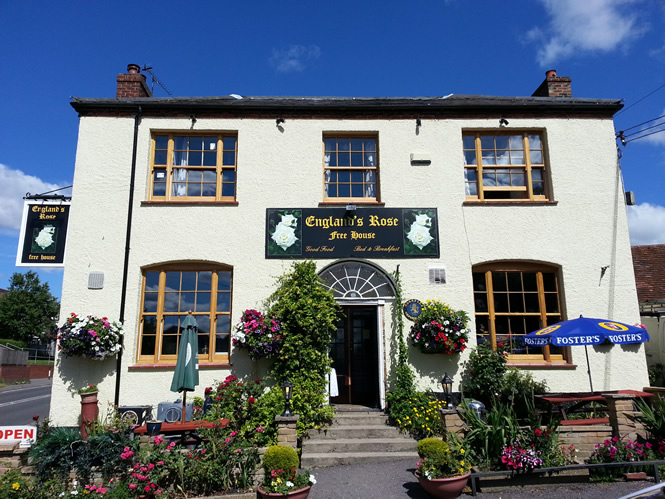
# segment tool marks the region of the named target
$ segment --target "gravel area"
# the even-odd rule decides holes
[[[415,460],[403,460],[387,463],[372,463],[316,469],[312,470],[318,482],[311,488],[310,499],[349,499],[410,498],[424,499],[429,498],[422,490],[413,474],[415,467]],[[498,492],[487,492],[476,495],[480,499],[489,499],[502,498],[509,499],[532,498],[599,499],[616,499],[626,494],[651,486],[654,482],[636,481],[626,482],[587,484],[572,484],[563,486],[539,487],[507,487]],[[462,496],[462,499],[472,497],[470,493]]]

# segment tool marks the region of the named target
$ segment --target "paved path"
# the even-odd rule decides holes
[[[403,460],[389,463],[372,463],[316,469],[312,471],[317,481],[309,495],[309,499],[374,499],[405,498],[424,499],[429,498],[422,490],[413,474],[415,467],[415,460]],[[653,482],[639,481],[637,482],[621,482],[606,484],[573,484],[565,486],[538,488],[533,487],[517,488],[506,488],[500,492],[478,494],[478,499],[527,499],[534,498],[597,499],[616,499],[624,495],[651,486]],[[471,494],[461,496],[470,499]]]

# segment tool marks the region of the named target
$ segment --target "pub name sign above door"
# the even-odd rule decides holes
[[[332,208],[282,208],[266,209],[266,258],[293,258],[332,259],[353,257],[366,258],[439,258],[438,217],[436,208],[359,208],[355,210],[348,210],[343,206]]]

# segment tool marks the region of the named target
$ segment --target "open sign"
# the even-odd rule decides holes
[[[25,426],[0,426],[0,446],[11,446],[19,443],[20,447],[29,447],[36,441],[37,435],[37,428],[34,426],[27,425]]]

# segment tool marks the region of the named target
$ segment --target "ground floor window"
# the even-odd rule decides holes
[[[139,363],[176,363],[179,340],[182,330],[180,324],[190,310],[198,323],[198,353],[200,362],[227,362],[229,358],[230,337],[232,279],[232,271],[230,267],[218,265],[186,263],[188,264],[172,264],[144,269],[143,278],[138,359]]]
[[[522,338],[525,334],[555,323],[561,321],[561,292],[558,271],[556,267],[514,263],[510,262],[475,266],[473,270],[473,281],[477,343],[489,343],[493,349],[505,348],[509,355],[509,363],[539,363],[543,362],[566,363],[566,350],[553,346],[543,347],[526,346]]]

